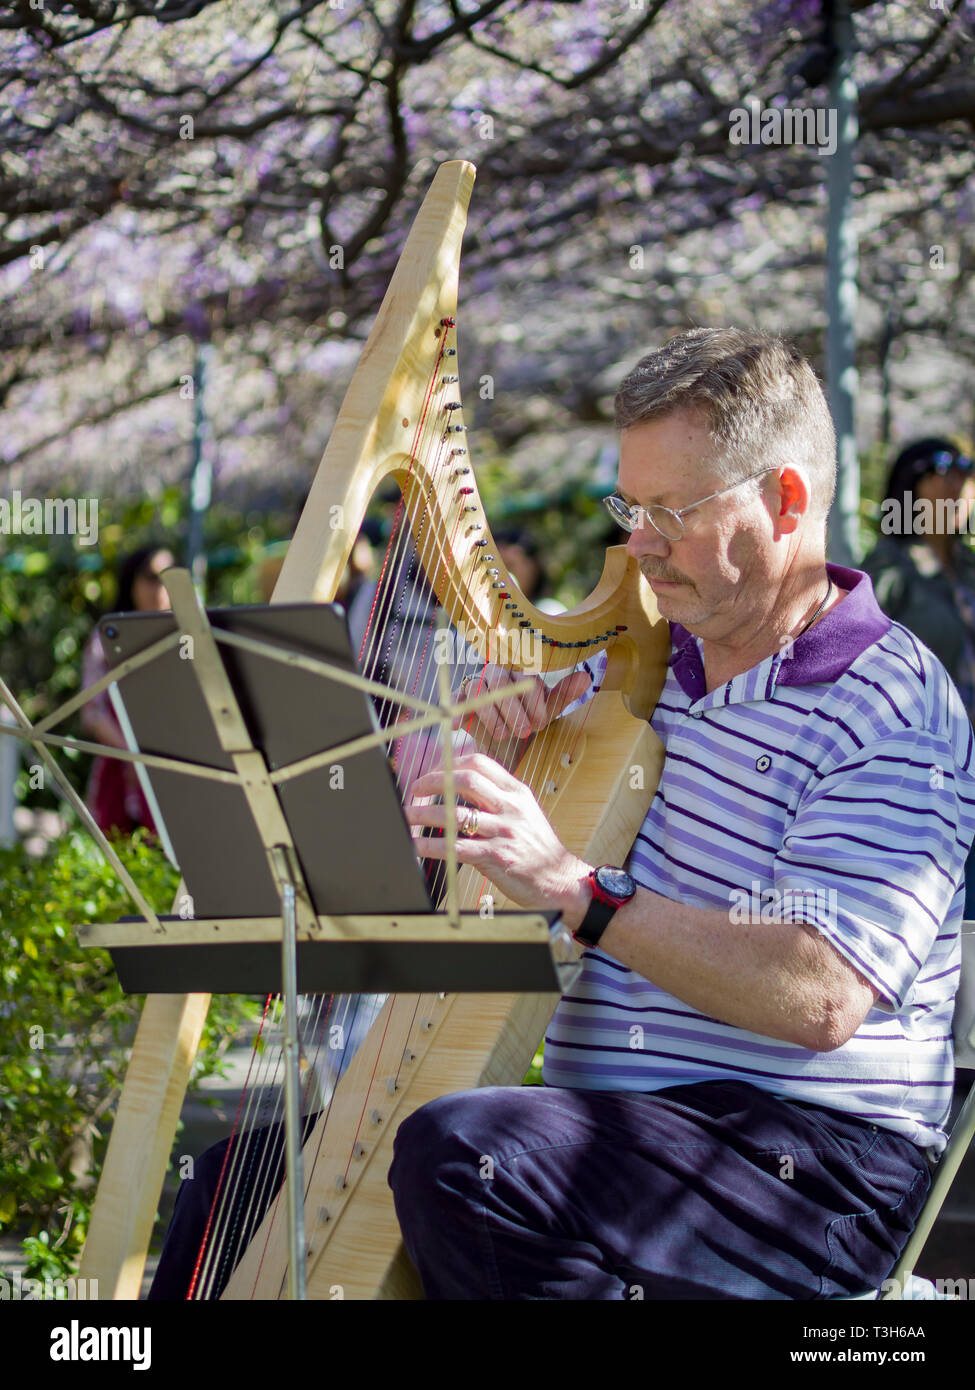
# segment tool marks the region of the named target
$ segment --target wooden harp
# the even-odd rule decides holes
[[[624,862],[647,812],[663,761],[663,749],[647,723],[665,678],[670,642],[648,586],[622,546],[609,549],[602,577],[588,599],[572,612],[552,617],[521,597],[496,553],[466,456],[454,349],[460,248],[475,171],[469,162],[442,165],[418,214],[349,388],[271,599],[329,601],[337,590],[371,497],[389,477],[399,485],[425,575],[452,622],[489,653],[499,637],[530,628],[544,642],[544,671],[569,671],[588,655],[608,652],[600,693],[535,738],[529,783],[564,844],[590,862]],[[490,995],[390,999],[335,1090],[324,1133],[316,1130],[305,1146],[308,1291],[315,1298],[406,1298],[420,1296],[419,1283],[402,1249],[387,1177],[396,1127],[416,1107],[442,1094],[488,1084],[520,1085],[557,1000],[556,995]],[[121,1096],[80,1269],[81,1277],[96,1278],[102,1298],[137,1298],[158,1198],[209,996],[148,998]],[[226,1289],[225,1298],[285,1297],[287,1246],[280,1199],[273,1205]],[[462,907],[476,906],[484,880],[465,869],[462,875]],[[518,642],[503,647],[518,667]],[[399,1080],[391,1093],[387,1078],[392,1067]]]

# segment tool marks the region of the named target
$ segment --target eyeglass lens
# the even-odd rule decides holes
[[[675,540],[681,539],[683,535],[683,525],[680,518],[670,510],[659,505],[652,505],[643,509],[637,505],[631,506],[616,494],[603,500],[612,517],[623,529],[631,533],[639,527],[641,512],[657,530],[668,539]]]

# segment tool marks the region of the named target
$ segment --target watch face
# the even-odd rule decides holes
[[[595,870],[594,877],[600,889],[615,899],[627,900],[633,896],[636,890],[636,883],[629,874],[621,869],[609,866],[601,866]]]

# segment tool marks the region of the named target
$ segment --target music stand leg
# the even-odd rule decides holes
[[[289,1255],[288,1282],[289,1300],[306,1301],[306,1251],[303,1204],[304,1193],[299,1080],[299,1053],[297,995],[297,940],[296,895],[293,880],[282,884],[282,976],[284,999],[285,1129],[285,1148]]]

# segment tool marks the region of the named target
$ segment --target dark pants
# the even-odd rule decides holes
[[[907,1240],[930,1184],[924,1154],[907,1139],[834,1111],[782,1100],[742,1082],[710,1082],[651,1093],[608,1093],[540,1087],[491,1088],[445,1097],[423,1107],[400,1126],[389,1180],[407,1248],[420,1273],[428,1299],[824,1299],[879,1288]]]

